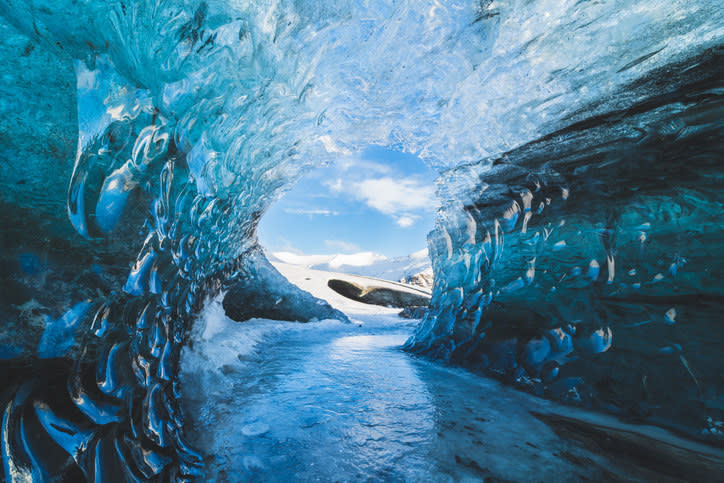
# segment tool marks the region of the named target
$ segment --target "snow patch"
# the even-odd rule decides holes
[[[422,272],[431,271],[431,265],[427,248],[402,257],[388,258],[383,255],[372,252],[361,252],[353,254],[307,255],[288,252],[275,252],[268,257],[270,261],[300,266],[317,270],[338,272],[373,277],[397,282],[411,277]]]

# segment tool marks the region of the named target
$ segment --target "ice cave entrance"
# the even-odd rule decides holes
[[[434,183],[437,173],[416,156],[384,147],[372,145],[356,153],[341,157],[333,164],[310,171],[277,202],[269,210],[261,221],[258,232],[260,241],[270,258],[335,271],[342,271],[399,281],[402,276],[429,269],[429,260],[426,255],[426,236],[433,226],[437,202]]]

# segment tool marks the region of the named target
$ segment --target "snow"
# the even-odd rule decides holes
[[[353,254],[312,255],[304,255],[287,252],[276,252],[272,255],[283,262],[293,264],[319,268],[322,266],[326,266],[332,269],[337,269],[343,266],[360,267],[370,265],[380,261],[388,259],[383,255],[372,252],[361,252]]]
[[[415,286],[369,277],[337,272],[332,272],[307,268],[303,266],[272,262],[276,269],[291,282],[311,294],[328,302],[335,308],[343,312],[350,317],[361,314],[376,314],[397,315],[401,309],[397,308],[390,308],[357,302],[341,295],[328,287],[327,282],[331,279],[338,279],[355,283],[363,287],[372,286],[391,289],[429,296],[430,292]]]
[[[361,252],[353,254],[305,255],[288,252],[274,252],[269,257],[270,261],[302,266],[319,270],[361,275],[394,281],[399,281],[404,277],[412,275],[431,269],[431,263],[426,248],[402,257],[388,258],[383,255],[371,252]]]
[[[195,323],[192,337],[193,347],[186,346],[183,350],[183,371],[216,371],[243,358],[254,354],[260,344],[272,337],[291,331],[306,331],[309,324],[302,324],[262,319],[254,319],[240,324],[226,316],[222,304],[224,292],[213,299],[207,300],[201,313]],[[356,283],[364,286],[372,282],[377,286],[388,286],[417,293],[426,293],[414,287],[340,273],[315,270],[296,265],[274,262],[272,263],[289,281],[318,298],[325,300],[336,309],[346,314],[355,325],[379,325],[410,324],[398,317],[399,309],[361,303],[342,296],[328,287],[326,282],[332,277]],[[313,323],[316,330],[339,330],[348,324],[332,319]]]

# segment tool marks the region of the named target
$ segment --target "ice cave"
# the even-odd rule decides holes
[[[306,0],[6,0],[0,3],[0,163],[2,218],[0,266],[0,480],[11,482],[158,481],[721,481],[724,476],[724,328],[717,320],[724,310],[724,121],[724,7],[715,0],[377,0],[322,2]],[[405,263],[430,261],[420,286],[391,273],[403,265],[387,264],[384,274],[343,269],[340,259],[305,265],[271,255],[257,236],[258,224],[302,176],[372,147],[416,159],[434,173],[434,227]]]

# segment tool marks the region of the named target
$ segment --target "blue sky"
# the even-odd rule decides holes
[[[390,257],[407,255],[426,247],[426,235],[432,229],[437,205],[434,193],[435,172],[431,170],[416,156],[392,151],[373,145],[360,153],[340,158],[334,165],[317,169],[304,176],[296,185],[271,207],[262,219],[259,229],[260,242],[270,251],[290,251],[307,254],[355,253],[361,251],[372,251]]]

